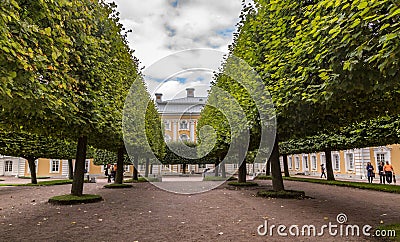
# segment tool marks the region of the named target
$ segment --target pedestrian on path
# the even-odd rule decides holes
[[[374,168],[371,163],[372,162],[368,162],[366,167],[367,171],[368,182],[371,183],[373,182],[373,178],[375,177]]]
[[[326,176],[324,164],[321,164],[321,178],[324,176],[326,179]]]
[[[378,170],[380,179],[380,184],[385,184],[385,178],[386,180],[385,176],[384,167],[384,162],[380,162],[378,166]]]
[[[384,170],[386,178],[387,183],[390,184],[392,183],[392,175],[394,171],[393,166],[387,161],[386,160],[386,165],[384,166]]]

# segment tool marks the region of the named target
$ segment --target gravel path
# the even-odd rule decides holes
[[[44,187],[0,187],[0,226],[2,233],[1,241],[267,241],[279,241],[283,240],[294,241],[349,241],[372,240],[365,237],[331,237],[326,229],[323,237],[297,236],[280,237],[274,229],[272,237],[258,235],[257,228],[268,219],[268,226],[281,224],[286,226],[295,225],[314,225],[318,228],[330,222],[337,225],[336,216],[340,213],[345,213],[348,220],[346,224],[362,226],[368,224],[375,227],[382,222],[387,223],[400,222],[400,195],[364,190],[308,183],[285,181],[285,189],[303,190],[314,199],[295,200],[283,199],[267,199],[254,196],[258,189],[271,189],[271,181],[258,181],[261,186],[257,188],[236,189],[223,185],[209,192],[193,195],[179,195],[161,190],[148,183],[133,184],[133,188],[116,190],[102,188],[105,183],[101,180],[95,184],[85,184],[85,193],[101,194],[105,200],[99,203],[69,206],[55,206],[47,203],[48,197],[69,193],[71,185]]]

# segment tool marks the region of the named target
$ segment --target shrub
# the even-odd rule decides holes
[[[258,183],[254,182],[229,182],[228,185],[235,186],[243,187],[254,186],[258,186]]]
[[[113,184],[108,184],[103,187],[106,188],[110,188],[114,189],[123,188],[130,188],[133,186],[130,184],[121,184],[111,183]]]

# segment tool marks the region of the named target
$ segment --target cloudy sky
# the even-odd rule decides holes
[[[241,9],[241,0],[151,0],[147,1],[141,0],[112,0],[118,5],[117,9],[120,13],[121,22],[125,28],[134,30],[128,37],[130,47],[135,50],[135,56],[139,58],[141,67],[145,67],[146,80],[150,93],[159,92],[163,93],[163,99],[170,99],[176,97],[181,97],[185,95],[185,87],[196,87],[196,96],[206,96],[212,74],[212,69],[217,68],[223,55],[227,51],[228,45],[232,43],[232,35],[236,28]],[[201,48],[205,51],[191,51],[180,54],[170,55],[183,50]],[[190,70],[187,68],[196,68],[196,65],[207,67],[202,70]],[[212,49],[217,51],[206,51]]]

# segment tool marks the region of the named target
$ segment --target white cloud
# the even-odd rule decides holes
[[[148,1],[138,0],[114,0],[118,7],[117,9],[120,13],[121,22],[126,29],[131,29],[134,31],[128,35],[129,44],[131,48],[135,50],[135,55],[141,62],[141,67],[149,67],[162,58],[180,50],[196,48],[210,48],[226,52],[228,46],[232,41],[232,32],[235,28],[241,9],[241,0],[172,0],[168,1],[162,0],[152,0]],[[150,75],[155,78],[164,79],[168,77],[166,75],[178,70],[184,70],[187,65],[187,60],[180,61],[178,60],[171,63],[164,63],[163,68],[154,68]],[[190,86],[190,82],[197,85],[196,78],[188,78],[186,83],[177,83],[171,82],[160,90],[165,91],[165,96],[169,97],[171,93],[179,87],[184,89]],[[191,56],[187,59],[196,60],[201,66],[203,62],[210,62],[210,57],[197,56],[195,52],[190,52]],[[222,55],[214,56],[219,60],[211,60],[217,68],[222,59]],[[201,81],[201,84],[209,84],[211,78],[209,77]],[[155,85],[149,79],[145,79],[151,92],[150,87]],[[196,88],[196,97],[201,91]],[[175,8],[173,3],[177,3]],[[191,62],[190,65],[196,64]]]

